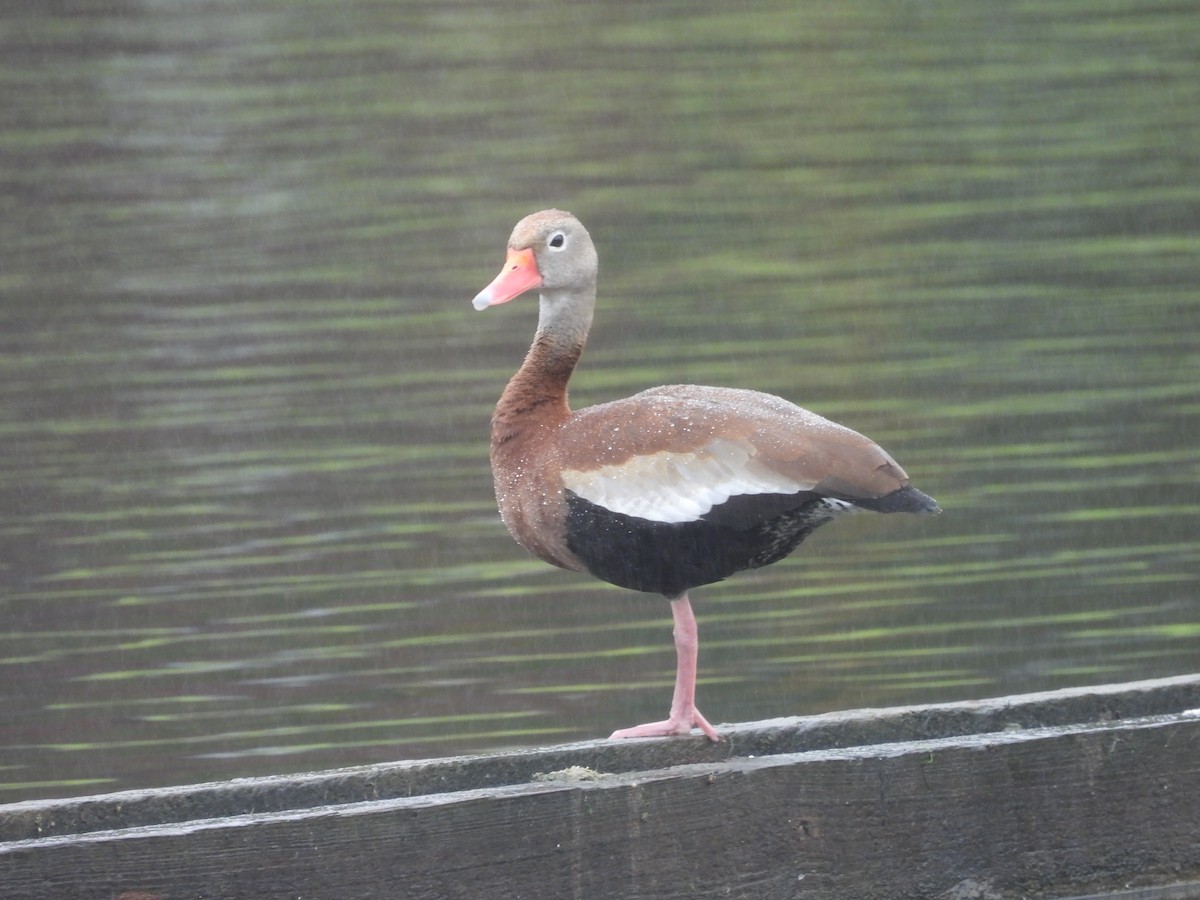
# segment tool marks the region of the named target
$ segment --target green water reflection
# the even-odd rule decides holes
[[[693,4],[301,4],[256,0],[235,5],[128,4],[0,11],[0,654],[0,801],[596,737],[664,711],[674,667],[665,604],[552,569],[526,557],[498,524],[486,464],[487,416],[533,331],[532,304],[476,315],[468,301],[494,273],[513,221],[548,204],[578,212],[596,237],[602,259],[601,308],[572,399],[583,406],[664,382],[720,383],[776,392],[874,436],[947,511],[928,521],[859,518],[823,531],[786,563],[700,591],[702,705],[714,722],[977,696],[1195,672],[1198,653],[1200,361],[1200,57],[1200,9],[1190,3],[853,4],[772,2],[698,12]]]

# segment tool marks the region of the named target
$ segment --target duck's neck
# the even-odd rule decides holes
[[[503,392],[493,418],[493,446],[510,440],[527,427],[542,424],[555,424],[569,416],[568,383],[584,347],[591,322],[596,287],[593,283],[584,292],[545,292],[541,293],[539,322],[534,340],[524,361]]]

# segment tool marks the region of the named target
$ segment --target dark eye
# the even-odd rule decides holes
[[[562,233],[556,233],[549,239],[549,246],[553,248],[560,248],[564,246],[565,240],[565,235]]]

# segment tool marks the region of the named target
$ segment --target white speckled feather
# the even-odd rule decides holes
[[[811,489],[814,484],[801,482],[775,471],[758,459],[753,445],[718,437],[691,452],[661,452],[633,457],[624,462],[583,471],[564,468],[561,474],[564,486],[582,498],[612,511],[653,521],[672,523],[695,521],[733,496],[761,494],[789,494]]]

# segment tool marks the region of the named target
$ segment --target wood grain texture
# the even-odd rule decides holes
[[[252,794],[239,795],[250,807],[237,814],[75,832],[0,843],[0,880],[4,897],[110,898],[137,890],[175,900],[194,897],[317,898],[377,897],[452,898],[737,898],[1056,897],[1195,879],[1200,870],[1200,719],[1193,707],[1114,719],[1103,713],[1075,723],[1054,722],[1055,701],[1004,704],[1000,699],[974,709],[980,723],[1000,724],[991,714],[1006,708],[1031,724],[996,730],[672,764],[585,780],[549,780],[437,791],[435,779],[421,795],[255,812]],[[894,735],[901,720],[916,734],[914,710],[839,714],[867,734],[873,721]],[[1131,709],[1136,692],[1113,692],[1092,707],[1080,691],[1060,700],[1077,711]],[[924,727],[950,727],[969,711],[966,704],[922,708]],[[604,745],[597,742],[540,761],[605,765]],[[1199,679],[1165,685],[1177,701],[1192,702]],[[766,722],[780,742],[789,728]],[[640,742],[641,749],[692,742]],[[22,811],[0,807],[1,820]],[[1152,689],[1142,710],[1156,706]]]

